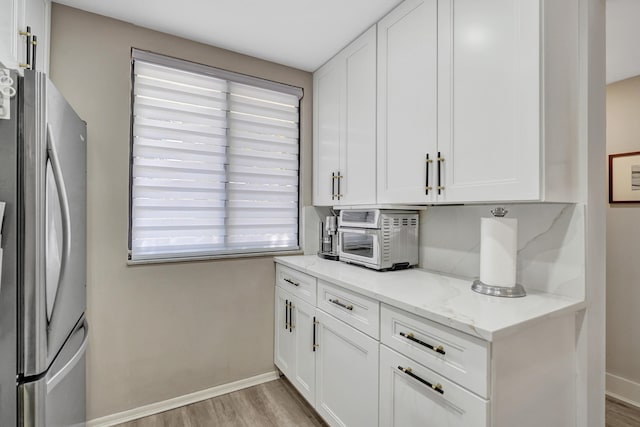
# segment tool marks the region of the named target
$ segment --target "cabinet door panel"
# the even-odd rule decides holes
[[[378,360],[379,346],[378,342],[320,310],[316,310],[316,317],[319,322],[317,330],[318,347],[316,351],[316,410],[331,426],[378,426]]]
[[[430,153],[432,159],[437,149],[437,0],[410,0],[403,3],[378,23],[378,184],[378,202],[385,203],[391,202],[400,203],[422,202],[431,201],[433,191],[425,195],[426,171],[425,156]],[[433,174],[428,181],[433,185]],[[432,166],[429,173],[434,174]]]
[[[277,367],[290,379],[295,371],[294,344],[293,332],[289,327],[290,321],[288,303],[292,301],[293,297],[287,292],[276,286],[275,291],[275,332],[274,355],[274,361]]]
[[[480,2],[473,0],[439,0],[439,103],[438,148],[445,160],[441,165],[445,188],[441,200],[452,202],[510,200],[534,200],[540,198],[540,146],[539,115],[540,97],[539,72],[539,0],[491,0]]]
[[[18,0],[0,0],[0,10],[3,10],[0,14],[0,63],[3,63],[6,68],[17,68],[17,60],[19,53],[19,44],[24,39],[18,34],[19,18],[19,4]]]
[[[334,193],[332,177],[332,172],[338,172],[339,165],[341,130],[341,124],[344,107],[344,95],[345,76],[344,63],[338,58],[334,58],[314,74],[314,137],[313,146],[314,166],[313,171],[314,205],[332,205],[337,202],[331,197]]]
[[[346,98],[345,137],[341,146],[340,159],[340,171],[343,176],[340,189],[343,196],[337,204],[374,204],[376,200],[376,47],[376,27],[374,26],[354,42],[347,47],[342,54],[346,63]]]
[[[380,425],[392,427],[418,426],[429,427],[486,427],[489,423],[489,403],[432,371],[397,353],[381,344],[380,349]],[[429,384],[439,387],[442,393],[433,388]],[[410,373],[403,372],[400,368],[410,369]]]
[[[313,346],[315,308],[309,304],[299,299],[295,298],[293,302],[292,318],[294,333],[294,351],[295,355],[294,370],[293,374],[290,378],[291,382],[306,399],[313,405],[315,405],[315,354]]]
[[[25,0],[24,3],[25,10],[24,14],[25,18],[25,27],[30,25],[32,34],[37,36],[36,55],[35,61],[36,65],[36,70],[48,73],[49,55],[49,42],[50,30],[49,26],[50,18],[50,0]]]

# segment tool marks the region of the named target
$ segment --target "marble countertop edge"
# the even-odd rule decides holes
[[[306,273],[325,281],[380,301],[385,304],[398,308],[487,341],[495,341],[548,318],[574,313],[586,308],[586,302],[564,296],[533,291],[529,291],[525,298],[500,298],[477,294],[470,289],[472,280],[421,269],[413,269],[390,272],[379,272],[361,267],[339,262],[325,260],[313,255],[276,257],[275,262]]]

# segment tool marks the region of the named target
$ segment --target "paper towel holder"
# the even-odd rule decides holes
[[[480,279],[476,279],[472,284],[471,289],[476,292],[482,294],[499,297],[514,298],[526,296],[526,291],[522,285],[516,283],[513,287],[497,286],[485,284]],[[504,217],[509,212],[500,206],[490,211],[494,217]]]

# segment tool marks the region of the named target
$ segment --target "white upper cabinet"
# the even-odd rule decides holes
[[[377,197],[379,203],[425,203],[435,201],[435,187],[434,158],[437,153],[437,39],[438,28],[436,0],[406,0],[378,23],[378,124]]]
[[[33,36],[37,37],[37,43],[32,43],[29,52],[35,51],[35,69],[39,71],[48,72],[49,62],[50,16],[51,5],[49,0],[0,0],[0,62],[6,67],[14,69],[25,69],[27,64],[34,64],[34,58],[27,58],[27,26],[31,29],[29,36],[33,42]]]
[[[540,200],[540,40],[540,6],[538,0],[439,0],[438,62],[439,66],[438,103],[438,148],[441,153],[442,199],[448,202],[467,202],[505,200]]]
[[[24,0],[25,13],[24,14],[24,27],[31,26],[31,35],[37,37],[37,43],[33,48],[36,57],[31,59],[31,64],[35,64],[35,70],[49,73],[50,32],[50,18],[51,4],[50,0]],[[26,54],[26,43],[23,43],[24,48]]]
[[[336,203],[336,181],[335,176],[339,169],[340,151],[342,95],[344,82],[342,70],[338,61],[334,59],[315,72],[313,81],[314,87],[314,105],[313,120],[314,132],[313,157],[314,161],[313,174],[313,201],[315,205],[332,205]]]
[[[376,30],[375,25],[314,73],[314,169],[313,173],[314,205],[330,205],[375,203],[376,193],[375,163],[376,153]]]
[[[579,200],[578,95],[578,0],[547,1],[529,0],[407,0],[378,23],[378,118],[377,197],[379,203],[462,203],[508,201],[539,201],[570,202]]]

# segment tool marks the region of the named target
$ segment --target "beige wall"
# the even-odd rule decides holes
[[[52,9],[51,78],[88,125],[88,316],[91,333],[88,366],[88,418],[92,419],[260,374],[273,370],[273,325],[274,269],[271,257],[137,266],[127,266],[128,190],[130,91],[130,49],[134,47],[303,87],[305,96],[301,105],[304,204],[310,204],[311,105],[312,77],[309,73],[145,29],[54,3]]]
[[[637,384],[626,384],[632,388],[625,392],[621,383],[608,378],[608,390],[619,393],[626,393],[628,399],[640,394],[640,362],[640,205],[609,205],[607,212],[607,373],[617,376]],[[607,87],[607,154],[640,151],[640,76],[612,84]]]

